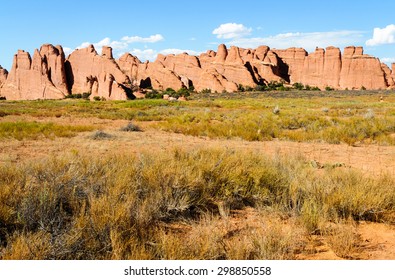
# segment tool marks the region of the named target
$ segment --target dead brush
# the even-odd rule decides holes
[[[100,130],[99,130],[95,132],[89,137],[93,140],[110,140],[114,138],[114,136],[110,134]]]
[[[129,132],[140,132],[143,130],[140,127],[132,122],[129,122],[128,124],[120,129],[120,131]]]

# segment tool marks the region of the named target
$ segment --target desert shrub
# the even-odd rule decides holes
[[[301,83],[295,83],[291,86],[295,89],[298,90],[302,90],[304,89],[304,85]],[[307,84],[306,86],[306,90],[308,90],[307,87],[309,87]]]
[[[129,122],[126,126],[121,128],[120,130],[122,131],[129,132],[142,131],[142,129],[137,125],[131,122]]]
[[[82,93],[72,94],[66,95],[66,98],[77,99],[89,99],[89,96],[92,94],[89,92],[83,92],[85,93],[80,94]]]
[[[169,94],[167,95],[172,96],[176,94],[176,91],[174,89],[170,88],[166,88],[166,90],[162,93],[165,94]]]
[[[145,93],[145,98],[150,99],[161,99],[163,98],[163,94],[158,92],[159,91],[153,90],[149,91]]]
[[[246,86],[245,89],[245,91],[249,92],[254,91],[254,88],[250,86]]]
[[[284,83],[283,81],[276,82],[278,81],[272,81],[267,84],[268,91],[269,90],[286,90],[286,86],[285,88]]]
[[[177,91],[176,96],[172,96],[177,98],[182,96],[186,97],[190,96],[190,90],[189,90],[186,88],[181,88]]]
[[[205,89],[203,89],[199,92],[203,94],[208,94],[212,93],[211,89],[207,88]]]
[[[95,132],[90,136],[91,139],[96,140],[108,140],[114,138],[114,136],[110,134],[100,130],[99,130]]]
[[[254,90],[257,91],[265,91],[267,88],[267,86],[265,85],[257,85]]]
[[[86,92],[82,93],[82,98],[85,99],[89,99],[89,98],[91,94],[90,92]]]

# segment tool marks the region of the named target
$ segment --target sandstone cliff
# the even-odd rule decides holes
[[[198,91],[209,89],[214,92],[236,91],[239,85],[246,87],[253,87],[273,81],[282,80],[291,84],[298,82],[323,89],[328,86],[337,89],[359,89],[363,87],[367,89],[378,89],[395,88],[395,63],[390,68],[374,57],[364,54],[362,47],[345,47],[343,55],[337,47],[317,48],[312,54],[301,48],[291,48],[283,50],[271,49],[267,46],[261,46],[255,49],[246,49],[233,46],[228,49],[225,45],[219,45],[217,51],[210,50],[197,56],[191,56],[186,53],[175,55],[159,55],[154,62],[142,62],[136,57],[128,53],[115,60],[110,47],[103,47],[100,56],[92,45],[72,52],[66,60],[62,47],[45,44],[30,57],[29,53],[19,50],[14,57],[13,66],[9,73],[0,67],[0,94],[10,100],[23,99],[58,99],[72,93],[91,93],[91,99],[96,96],[111,100],[123,100],[134,97],[132,90],[139,87],[161,89],[172,88],[176,90],[182,87],[193,87]]]
[[[123,73],[113,57],[111,47],[102,47],[102,56],[98,55],[92,44],[86,48],[76,50],[70,54],[67,60],[66,74],[67,74],[69,90],[73,93],[91,93],[91,98],[100,97],[110,100],[126,100],[128,97],[130,86],[130,79]]]
[[[8,75],[8,71],[7,70],[2,68],[0,64],[0,90],[2,86],[6,80]]]
[[[8,75],[6,80],[1,89],[1,95],[6,97],[9,100],[19,100],[42,99],[59,99],[64,98],[67,93],[56,87],[50,78],[57,77],[57,73],[62,71],[59,69],[52,69],[52,60],[56,60],[63,54],[55,51],[49,56],[43,52],[42,55],[36,48],[32,60],[29,53],[21,50],[14,56],[12,68]],[[56,64],[58,68],[64,67],[64,64]],[[51,75],[53,71],[55,75]]]
[[[368,55],[364,55],[362,47],[347,47],[344,51],[342,59],[342,67],[340,75],[339,87],[341,88],[358,89],[362,87],[369,89],[384,89],[389,86],[386,81],[384,72],[381,66],[379,59],[372,57]]]

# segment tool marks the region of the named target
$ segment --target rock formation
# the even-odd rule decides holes
[[[102,56],[98,55],[92,44],[86,48],[76,50],[70,54],[67,60],[66,72],[68,80],[68,86],[72,94],[81,93],[91,93],[91,98],[99,97],[111,100],[125,100],[129,97],[130,91],[130,79],[122,72],[112,55],[112,47],[102,47]]]
[[[305,60],[308,54],[307,53],[304,49],[300,48],[289,48],[285,50],[280,50],[274,49],[273,52],[285,63],[286,67],[288,67],[287,71],[289,78],[285,79],[285,80],[290,82],[290,84],[303,81],[302,80]]]
[[[383,72],[384,72],[385,81],[388,86],[388,87],[393,88],[395,86],[395,82],[391,72],[391,70],[385,63],[381,63],[381,67]]]
[[[48,62],[51,66],[51,60],[56,59],[60,54],[53,54],[49,57],[40,54],[40,52],[36,49],[31,60],[30,54],[20,49],[17,54],[14,56],[13,63],[10,73],[8,75],[6,80],[1,89],[1,95],[6,97],[9,100],[20,100],[43,99],[60,99],[65,97],[65,93],[54,85],[51,79],[52,75],[52,68],[48,66]],[[64,67],[64,63],[60,65],[56,67]],[[53,69],[54,74],[57,70]]]
[[[373,57],[368,55],[364,55],[362,47],[346,47],[343,54],[342,61],[342,68],[340,74],[339,88],[359,89],[362,87],[369,89],[385,89],[389,86],[386,81],[384,72],[381,66],[379,59]]]
[[[65,94],[69,93],[68,89],[67,84],[65,69],[65,55],[62,47],[58,45],[59,46],[53,47],[55,46],[48,44],[44,44],[40,49],[40,54],[47,63],[48,73],[48,77],[55,87],[61,91]]]
[[[329,87],[337,89],[380,89],[395,88],[395,63],[390,68],[378,59],[363,53],[362,47],[345,47],[343,54],[337,47],[317,48],[312,54],[301,48],[271,49],[267,46],[261,46],[255,49],[246,49],[233,46],[228,49],[225,45],[219,45],[217,51],[210,50],[197,56],[192,56],[185,53],[174,55],[159,55],[154,62],[142,62],[136,57],[128,53],[116,60],[113,56],[111,47],[103,47],[100,56],[92,45],[72,52],[66,60],[62,47],[46,44],[34,52],[33,59],[28,52],[18,51],[14,58],[13,65],[10,73],[0,67],[0,95],[12,100],[21,99],[60,99],[69,94],[90,93],[92,99],[96,96],[111,100],[123,100],[136,97],[132,91],[139,88],[151,88],[164,90],[169,87],[177,90],[182,87],[193,88],[197,91],[209,89],[213,92],[236,91],[240,84],[244,87],[253,87],[275,81],[284,81],[289,84],[300,83],[321,88]]]
[[[0,90],[2,86],[6,80],[8,75],[8,71],[7,70],[2,68],[0,64]]]

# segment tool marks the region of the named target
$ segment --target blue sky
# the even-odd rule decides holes
[[[170,1],[146,0],[136,1],[116,0],[106,1],[60,0],[54,1],[44,0],[26,1],[0,0],[0,65],[10,70],[13,56],[19,48],[31,52],[45,43],[61,44],[68,53],[89,43],[94,43],[100,53],[101,45],[112,45],[116,57],[128,51],[143,60],[154,60],[158,53],[177,53],[186,51],[192,54],[198,54],[209,49],[216,50],[218,44],[225,43],[228,47],[232,45],[255,48],[260,45],[267,45],[272,48],[303,47],[310,52],[314,50],[316,46],[324,48],[331,45],[342,48],[349,45],[363,46],[366,53],[378,57],[387,63],[395,62],[395,1],[348,1],[342,0],[320,1],[266,1],[262,0],[224,1]]]

